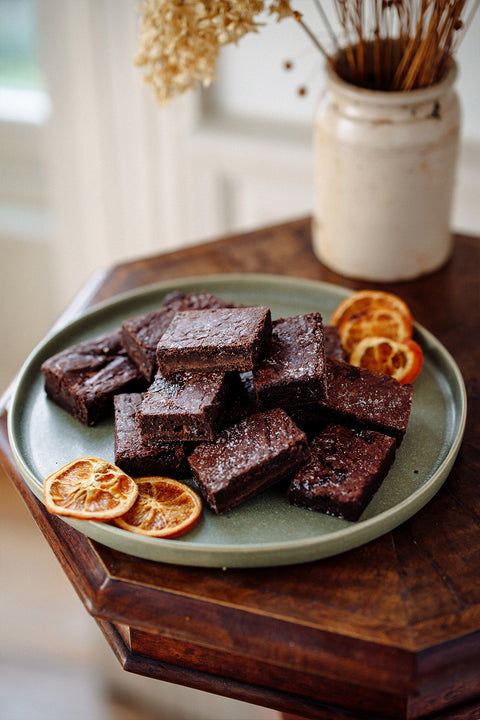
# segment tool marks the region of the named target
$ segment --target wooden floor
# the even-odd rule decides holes
[[[269,720],[276,720],[281,716],[276,712],[135,676],[122,670],[93,619],[89,616],[27,510],[13,485],[0,469],[0,717],[4,720],[137,720]]]
[[[100,631],[79,600],[12,484],[0,470],[0,612],[1,634],[0,667],[0,715],[5,720],[58,720],[67,718],[97,720],[149,720],[154,716],[127,704],[124,698],[117,696],[112,683],[103,681],[99,671],[99,649],[103,640]]]

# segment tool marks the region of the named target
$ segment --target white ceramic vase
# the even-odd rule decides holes
[[[364,89],[345,82],[329,69],[326,87],[317,110],[314,129],[315,181],[312,234],[315,254],[331,269],[347,277],[383,282],[411,279],[433,271],[446,262],[452,250],[451,215],[460,128],[460,108],[454,86],[457,70],[453,63],[442,81],[431,87],[404,92],[387,92]]]

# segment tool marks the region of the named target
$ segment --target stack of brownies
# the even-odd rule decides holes
[[[116,331],[71,347],[46,360],[42,365],[48,397],[86,425],[95,425],[114,411],[115,463],[133,477],[159,475],[183,478],[190,472],[210,510],[220,515],[277,483],[284,481],[287,498],[294,505],[356,521],[387,474],[407,428],[414,387],[346,363],[336,327],[325,327],[318,312],[272,321],[270,308],[259,306],[246,307],[226,302],[207,292],[188,294],[178,291],[167,295],[158,310],[124,321]]]

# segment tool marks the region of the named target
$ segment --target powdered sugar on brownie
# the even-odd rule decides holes
[[[310,453],[305,434],[298,428],[284,411],[278,408],[261,413],[257,413],[223,431],[214,442],[200,444],[188,459],[193,475],[205,499],[212,510],[218,514],[231,509],[292,473],[304,463]]]
[[[241,371],[251,370],[267,352],[271,337],[271,316],[269,308],[261,306],[240,308],[225,308],[178,312],[158,343],[157,350],[157,361],[159,369],[165,374],[185,370],[209,371],[218,370],[230,371],[234,370]]]
[[[265,408],[279,406],[289,409],[307,403],[320,400],[326,396],[325,357],[325,340],[321,313],[310,313],[275,321],[272,327],[272,339],[269,353],[253,372],[253,381],[260,405]]]

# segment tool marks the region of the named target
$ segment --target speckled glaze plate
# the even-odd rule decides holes
[[[444,347],[425,328],[415,325],[415,336],[424,350],[424,368],[415,382],[416,388],[408,430],[389,474],[359,520],[354,523],[289,506],[283,484],[271,489],[219,518],[206,507],[200,521],[190,532],[177,539],[158,539],[139,536],[105,523],[64,519],[75,529],[109,547],[138,557],[175,564],[211,567],[262,567],[313,561],[357,547],[395,528],[427,504],[447,478],[459,449],[464,430],[466,411],[466,398],[463,380],[456,364]],[[140,290],[119,296],[94,308],[43,341],[28,358],[19,375],[9,413],[9,439],[19,469],[29,488],[41,500],[44,479],[72,459],[88,455],[114,461],[113,421],[106,421],[93,428],[84,427],[46,397],[40,365],[46,358],[71,345],[116,328],[123,319],[144,313],[159,306],[165,294],[175,289],[190,291],[208,290],[227,300],[249,304],[262,304],[271,307],[273,319],[319,310],[327,324],[334,307],[351,292],[341,287],[300,279],[268,275],[241,274],[209,276],[185,279],[148,286]]]

